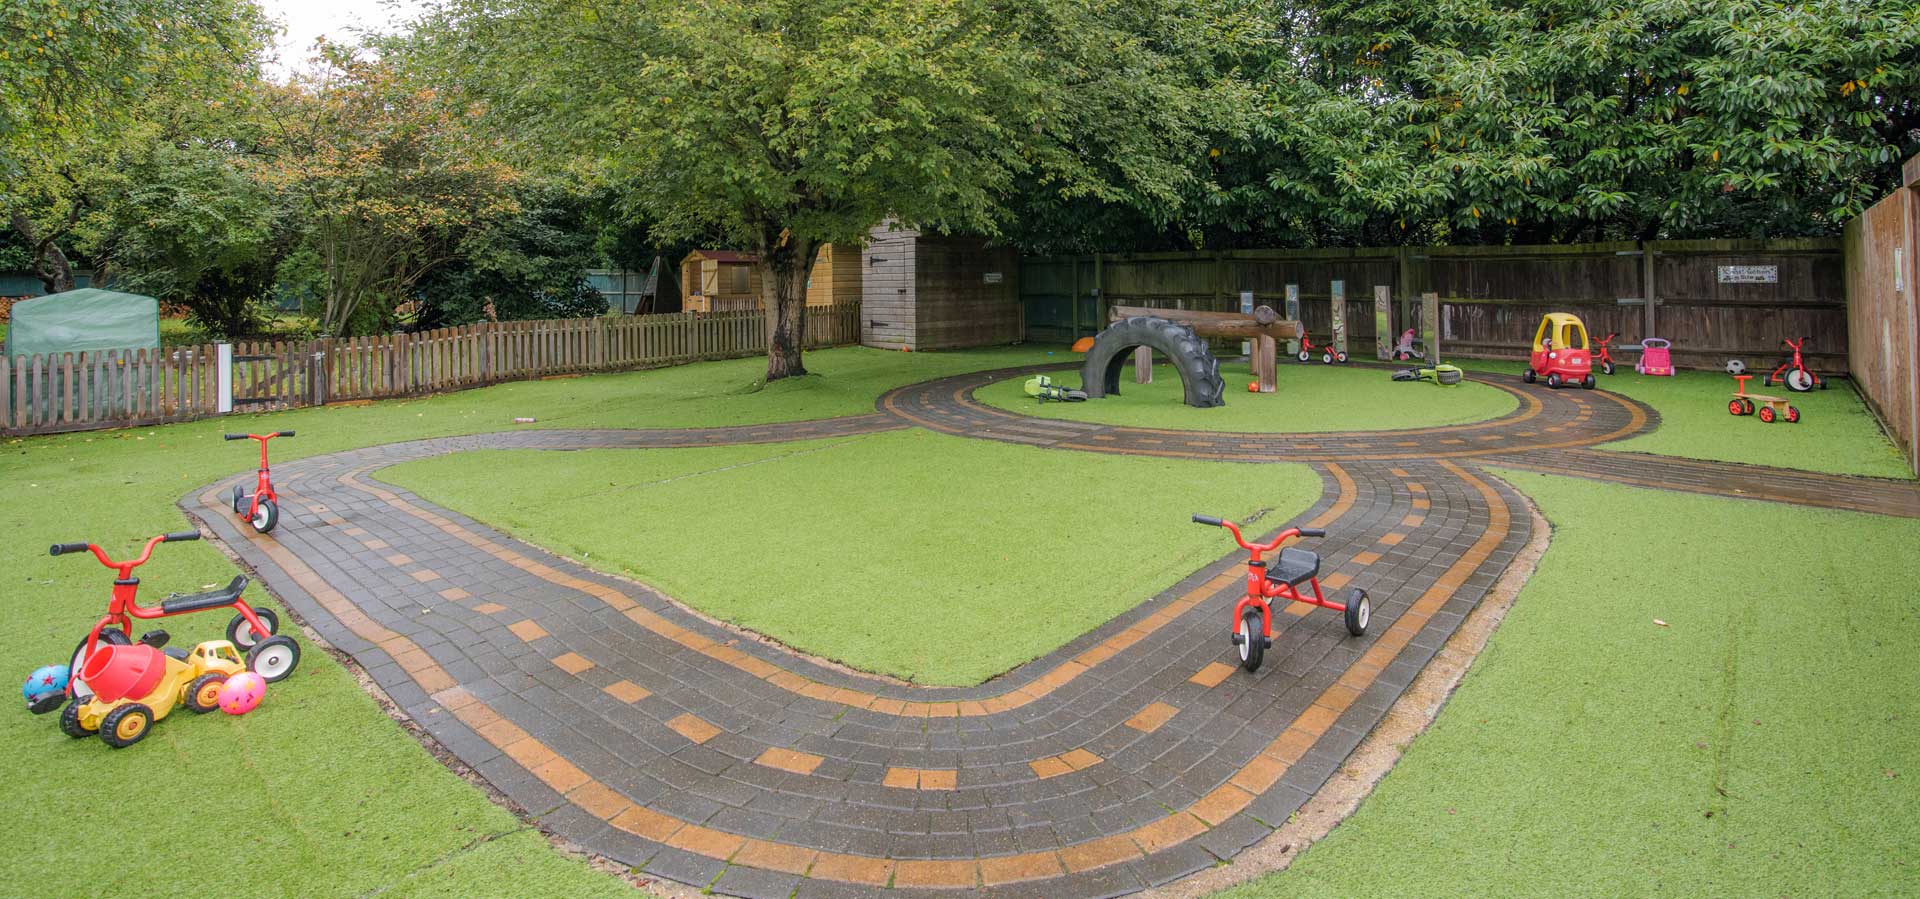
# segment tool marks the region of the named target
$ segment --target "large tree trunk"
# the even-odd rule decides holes
[[[768,363],[766,378],[768,382],[806,374],[802,359],[806,325],[805,304],[808,280],[814,264],[817,246],[813,241],[779,230],[763,241],[759,254],[763,303],[769,322]]]
[[[32,221],[23,212],[16,210],[11,213],[11,223],[16,231],[31,245],[34,255],[32,263],[34,273],[42,282],[48,294],[73,290],[77,286],[70,261],[57,242],[64,229],[44,235],[39,234]],[[74,213],[69,215],[69,228],[77,216],[78,204]]]

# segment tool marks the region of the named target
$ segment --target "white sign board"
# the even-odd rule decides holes
[[[1778,282],[1778,265],[1725,265],[1717,267],[1717,279],[1719,283],[1763,283],[1770,284]]]
[[[998,284],[1004,282],[1003,273],[999,272],[986,272],[983,277],[984,283],[989,284]]]

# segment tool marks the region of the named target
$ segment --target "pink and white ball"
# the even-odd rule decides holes
[[[256,708],[263,698],[266,686],[265,680],[259,675],[252,672],[242,672],[227,679],[221,690],[218,700],[218,706],[225,713],[231,715],[242,715]]]

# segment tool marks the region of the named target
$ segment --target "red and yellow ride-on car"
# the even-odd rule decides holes
[[[1523,374],[1523,380],[1530,384],[1542,378],[1550,388],[1557,388],[1565,384],[1575,384],[1591,390],[1596,386],[1586,328],[1579,317],[1566,313],[1549,313],[1543,316],[1533,341],[1529,367]]]

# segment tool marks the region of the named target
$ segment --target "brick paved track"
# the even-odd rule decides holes
[[[351,655],[412,718],[553,833],[652,874],[733,896],[1108,896],[1140,890],[1216,864],[1273,831],[1326,781],[1530,539],[1526,501],[1472,464],[1487,463],[1696,491],[1920,516],[1913,485],[1589,450],[1656,424],[1650,409],[1607,393],[1522,391],[1516,412],[1491,422],[1414,432],[1248,435],[1119,428],[1019,416],[973,402],[972,389],[1025,370],[959,376],[892,391],[870,416],[735,428],[631,431],[522,431],[416,441],[307,458],[275,469],[285,500],[281,528],[264,538],[239,525],[223,501],[236,477],[182,501],[324,638]],[[1368,589],[1376,612],[1367,637],[1348,637],[1337,613],[1278,614],[1269,665],[1253,676],[1232,667],[1226,622],[1241,585],[1241,553],[1226,556],[1090,634],[981,687],[918,688],[844,672],[703,619],[646,587],[595,573],[377,480],[377,470],[403,461],[474,449],[704,446],[850,436],[909,426],[1036,446],[1251,462],[1306,461],[1322,475],[1325,494],[1297,523],[1325,527],[1323,585]]]

